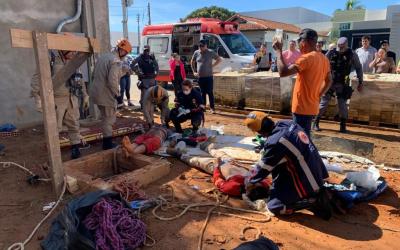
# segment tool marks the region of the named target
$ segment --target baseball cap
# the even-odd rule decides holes
[[[347,44],[347,40],[348,41],[346,37],[340,37],[337,42],[337,45],[342,45]]]
[[[318,35],[316,31],[312,29],[306,28],[304,30],[303,28],[299,34],[299,40],[304,39],[304,40],[308,40],[317,42],[318,40]]]
[[[144,45],[144,50],[150,50],[150,46],[148,45]]]

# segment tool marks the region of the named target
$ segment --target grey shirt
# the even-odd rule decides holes
[[[362,69],[364,73],[370,73],[374,70],[368,66],[374,60],[375,56],[375,54],[377,51],[374,47],[370,46],[369,45],[368,49],[364,49],[363,47],[357,49],[356,52],[358,56],[360,62],[362,66]]]
[[[203,53],[199,51],[201,50],[196,50],[193,55],[193,59],[196,63],[197,67],[197,72],[199,73],[199,77],[209,77],[213,76],[213,67],[212,69],[213,59],[217,60],[219,57],[217,53],[209,49],[208,49]]]

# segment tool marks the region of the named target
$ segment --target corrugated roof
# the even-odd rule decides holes
[[[251,17],[246,16],[238,14],[237,13],[226,21],[235,21],[236,19],[240,19],[244,21],[245,22],[240,23],[239,21],[239,29],[243,31],[248,30],[272,30],[281,29],[287,32],[298,33],[302,30],[298,27],[292,24],[290,24],[279,22]]]

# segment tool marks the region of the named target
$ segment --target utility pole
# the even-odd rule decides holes
[[[148,25],[151,25],[151,13],[150,4],[150,0],[148,3]]]
[[[138,38],[138,54],[140,54],[141,39],[140,30],[140,15],[138,12],[137,16],[137,20],[138,28],[137,32]]]
[[[121,0],[122,7],[123,21],[122,19],[123,29],[123,37],[126,39],[128,39],[128,18],[127,7],[128,3],[127,0]]]

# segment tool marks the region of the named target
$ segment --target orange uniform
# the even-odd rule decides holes
[[[322,87],[322,83],[324,82],[327,75],[330,71],[330,67],[329,60],[325,56],[325,55],[319,52],[314,51],[303,55],[296,60],[295,64],[298,68],[298,72],[296,81],[293,93],[292,102],[292,113],[302,115],[317,115],[319,112],[320,92]]]

